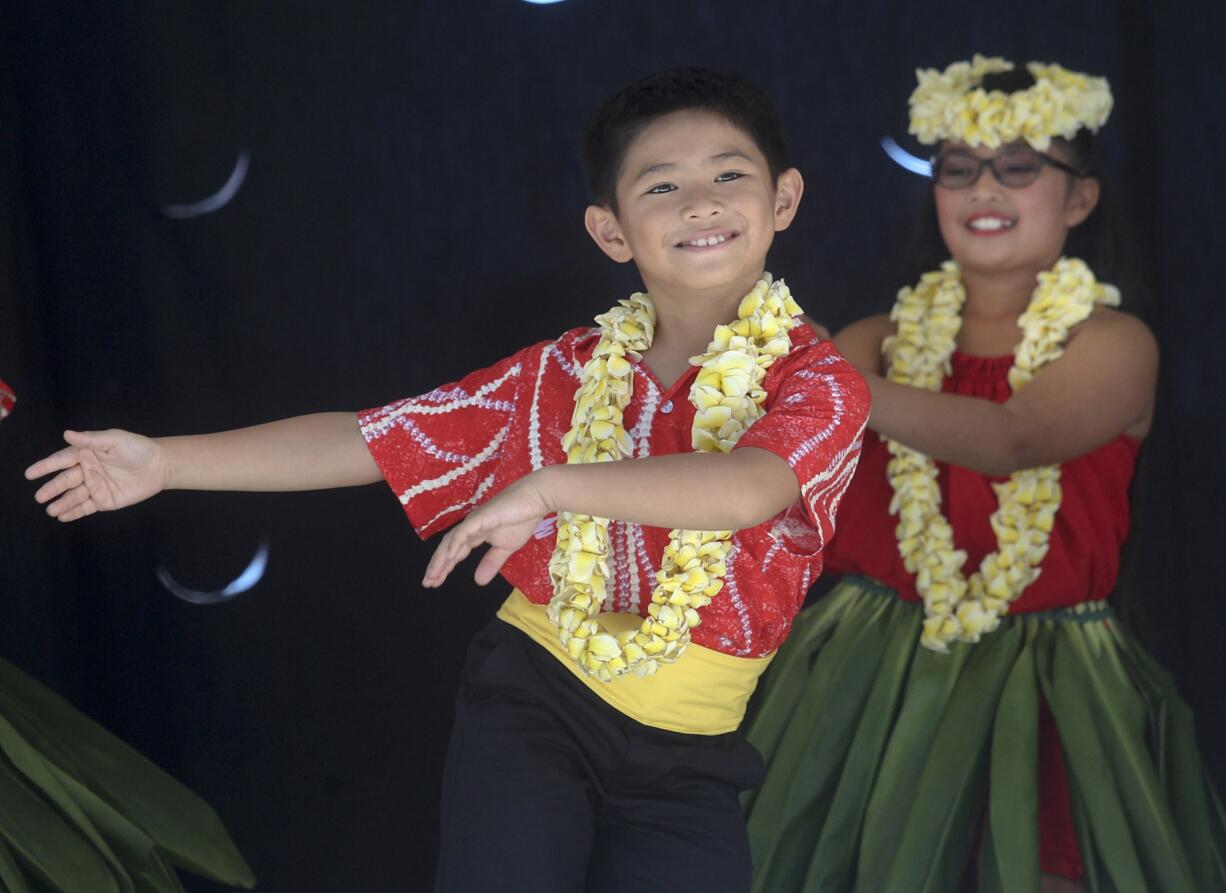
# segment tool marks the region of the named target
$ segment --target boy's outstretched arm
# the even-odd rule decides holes
[[[320,413],[214,434],[152,438],[117,429],[95,432],[64,432],[69,446],[29,466],[24,475],[31,480],[58,473],[35,492],[36,501],[47,506],[48,514],[66,523],[96,512],[119,509],[139,502],[167,489],[271,491],[322,489],[381,481],[381,474],[367,449],[353,413]]]
[[[689,453],[604,463],[548,466],[526,476],[477,509],[445,535],[433,555],[422,583],[429,588],[440,585],[459,561],[485,542],[491,546],[478,566],[474,579],[483,585],[493,579],[505,561],[532,536],[542,518],[554,512],[566,511],[660,527],[705,530],[735,530],[755,526],[795,503],[801,494],[796,474],[782,458],[764,449],[745,447],[729,454]]]

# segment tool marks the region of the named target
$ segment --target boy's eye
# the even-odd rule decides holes
[[[647,190],[647,194],[664,194],[675,190],[676,188],[673,184],[667,183],[663,183],[652,186]]]
[[[743,173],[732,171],[722,173],[715,178],[715,182],[727,182],[738,179],[744,176]]]

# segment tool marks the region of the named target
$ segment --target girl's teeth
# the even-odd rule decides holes
[[[695,247],[710,247],[722,243],[727,240],[725,236],[720,235],[692,240],[685,244]]]
[[[996,218],[978,218],[970,222],[970,228],[977,230],[988,230],[992,231],[1010,228],[1013,226],[1013,221]]]

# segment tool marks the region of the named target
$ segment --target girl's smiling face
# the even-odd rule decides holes
[[[647,124],[629,145],[617,181],[617,212],[596,205],[588,208],[587,228],[602,249],[617,261],[634,260],[649,291],[674,294],[730,289],[741,297],[760,276],[775,232],[786,228],[793,219],[803,186],[799,173],[789,168],[774,182],[766,159],[749,135],[716,113],[700,110],[686,110],[668,114]]]
[[[1003,186],[986,165],[974,183],[964,188],[949,188],[936,183],[933,188],[940,231],[949,253],[965,270],[984,273],[1046,270],[1062,255],[1069,229],[1085,220],[1098,201],[1098,181],[1090,177],[1076,177],[1047,163],[1033,182],[1020,188]],[[958,143],[942,144],[942,155],[953,152],[966,153],[978,159],[989,159],[1001,154],[1028,148],[1024,144],[1007,146],[995,151],[981,146],[973,149]],[[1058,161],[1071,165],[1073,161],[1066,147],[1054,142],[1047,153]]]

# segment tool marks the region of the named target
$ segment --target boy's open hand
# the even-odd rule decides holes
[[[35,499],[41,504],[47,504],[47,513],[63,522],[73,521],[96,512],[123,508],[153,496],[165,488],[166,472],[162,451],[153,440],[127,431],[112,429],[101,432],[65,431],[64,438],[71,445],[29,466],[24,473],[29,481],[56,472],[60,473],[36,490]]]
[[[444,536],[433,554],[423,579],[423,585],[429,588],[439,587],[458,563],[468,556],[473,549],[487,542],[490,547],[477,566],[473,579],[480,585],[485,585],[492,580],[509,557],[532,537],[541,520],[551,512],[544,498],[529,476],[521,479],[471,513]]]

